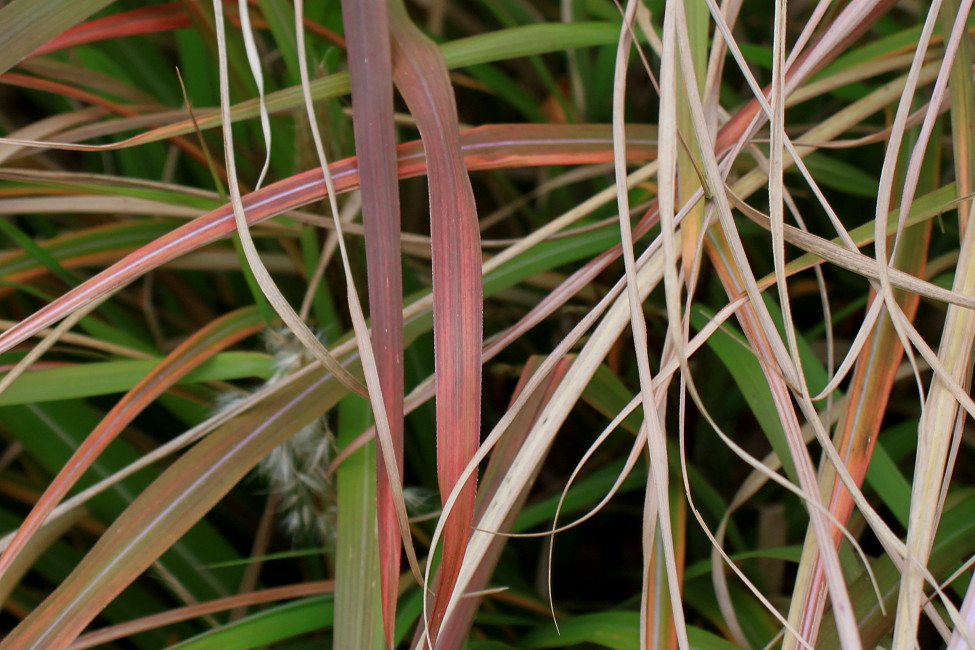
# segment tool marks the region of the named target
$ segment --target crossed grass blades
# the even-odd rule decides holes
[[[973,293],[972,2],[634,2],[258,1],[165,3],[14,0],[0,8],[1,140],[0,436],[2,648],[278,648],[823,647],[963,647],[973,641],[971,448],[969,431]]]

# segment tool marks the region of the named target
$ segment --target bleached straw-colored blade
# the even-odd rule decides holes
[[[918,618],[924,601],[922,589],[923,569],[927,564],[944,501],[947,482],[952,470],[948,463],[951,450],[956,443],[959,403],[946,384],[936,379],[932,384],[924,404],[918,430],[918,442],[907,539],[907,560],[901,584],[894,635],[894,645],[904,647],[915,642],[917,635]],[[967,387],[971,376],[971,353],[975,335],[975,312],[954,306],[948,310],[938,355],[950,377]],[[959,259],[952,288],[959,293],[969,295],[975,294],[975,229],[963,227]],[[963,1],[957,4],[951,29],[945,52],[945,62],[935,86],[935,94],[943,93],[947,86],[954,57],[964,34],[972,3]],[[892,184],[892,172],[886,165],[881,178],[881,194],[877,209],[879,229],[881,214],[886,215],[888,203],[883,193]],[[906,119],[910,99],[905,96],[898,107],[895,126]],[[917,171],[916,165],[901,200],[909,200],[913,195]],[[924,30],[935,21],[941,2],[932,2]],[[878,241],[877,258],[885,261],[887,251]],[[884,284],[884,296],[889,304],[893,299],[889,286]],[[967,74],[971,63],[970,58],[962,63]],[[891,141],[900,142],[899,133],[895,129]],[[970,220],[970,214],[961,217],[962,224]],[[912,70],[919,66],[916,60]]]

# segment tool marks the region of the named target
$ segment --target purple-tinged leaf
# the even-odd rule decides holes
[[[400,216],[393,99],[393,77],[388,18],[385,0],[343,0],[343,18],[347,42],[353,113],[353,126],[358,157],[366,256],[373,349],[395,462],[401,477],[403,472],[403,305],[400,246]],[[393,641],[401,554],[401,542],[393,491],[402,491],[402,485],[392,485],[392,478],[387,471],[382,445],[377,445],[377,508],[381,598],[385,641],[390,647]]]
[[[396,83],[417,124],[427,155],[431,219],[435,368],[437,388],[436,412],[438,483],[445,501],[480,444],[482,318],[483,302],[480,237],[476,208],[458,134],[457,109],[446,66],[438,48],[414,26],[401,2],[393,0],[390,5]],[[445,513],[444,544],[429,632],[433,645],[466,549],[473,518],[476,478],[471,476],[453,510]]]

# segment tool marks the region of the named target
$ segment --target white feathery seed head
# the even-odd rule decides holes
[[[336,497],[333,476],[327,471],[334,451],[334,439],[327,425],[326,418],[322,417],[304,427],[289,439],[271,451],[258,465],[257,472],[267,484],[269,493],[277,497],[280,525],[292,538],[330,546],[335,542]],[[313,360],[301,344],[286,327],[265,331],[264,339],[267,350],[275,359],[275,373],[267,380],[267,385],[276,383]],[[219,400],[224,408],[241,399],[240,394],[229,394]]]

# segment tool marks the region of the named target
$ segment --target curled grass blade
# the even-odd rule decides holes
[[[959,402],[942,381],[934,381],[926,398],[921,416],[907,539],[908,560],[901,583],[894,634],[894,645],[912,642],[917,636],[918,617],[924,604],[922,588],[924,568],[928,560],[945,498],[946,478],[950,477],[957,417]],[[975,324],[975,313],[952,305],[948,310],[938,356],[951,378],[967,386],[971,376],[972,329]],[[957,11],[953,19],[946,17],[945,23],[951,25],[945,53],[945,66],[939,73],[933,93],[937,104],[947,88],[956,51],[967,32],[965,25],[973,3],[963,1],[957,5]],[[959,258],[952,287],[957,292],[970,295],[975,290],[973,250],[975,246],[975,230],[966,227],[969,215],[960,218],[962,231]],[[914,162],[921,159],[923,147],[915,150],[901,201],[910,201],[916,188],[918,169]],[[935,116],[933,109],[927,113],[919,146],[924,147]],[[893,313],[896,307],[890,285],[885,282],[882,286],[885,300]],[[886,164],[881,179],[881,193],[888,191],[893,179]],[[882,195],[877,204],[878,230],[889,200]],[[960,184],[969,185],[971,170],[965,169],[968,154],[963,157],[959,171],[967,176]],[[961,110],[960,119],[972,119],[970,102],[967,108],[957,104],[952,110]],[[909,108],[906,96],[899,105],[895,127]],[[877,259],[885,259],[887,251],[882,241],[877,241]],[[935,16],[936,2],[925,24],[926,29]],[[957,63],[964,69],[972,64],[970,58]],[[902,328],[900,314],[894,314],[896,327]],[[896,130],[891,143],[901,140]],[[918,51],[923,51],[925,43],[923,35]],[[970,82],[958,89],[971,89]],[[964,630],[966,626],[962,623],[955,629]],[[901,205],[901,214],[906,213],[906,207]]]
[[[871,332],[855,367],[851,385],[848,390],[849,399],[833,439],[857,485],[862,484],[872,460],[891,392],[904,351],[891,321],[884,316]],[[820,625],[825,602],[818,593],[823,589],[821,569],[816,559],[816,544],[806,543],[796,578],[796,604],[804,603],[799,628],[802,633],[811,637]],[[931,237],[931,222],[914,225],[904,231],[906,237],[892,259],[892,266],[917,276],[923,276],[927,261],[927,252]],[[821,485],[830,498],[829,505],[831,513],[845,525],[853,511],[853,500],[839,482],[831,464],[821,470]],[[937,181],[938,155],[936,148],[928,147],[924,183],[918,188],[930,191]],[[913,322],[919,304],[919,295],[898,291],[895,296],[905,316]],[[908,148],[902,151],[902,169],[906,169]],[[840,538],[838,531],[834,534],[834,543],[839,544]],[[873,294],[870,300],[878,300],[877,294]]]
[[[257,250],[249,230],[249,222],[241,196],[241,190],[237,176],[232,133],[229,116],[229,91],[226,38],[222,8],[218,0],[214,0],[213,8],[215,13],[220,77],[221,111],[225,159],[230,193],[233,222],[248,265],[265,296],[294,335],[310,353],[353,391],[365,395],[365,387],[340,364],[292,308],[270,275]],[[263,111],[263,97],[260,105]]]
[[[615,43],[618,36],[618,27],[609,23],[578,23],[566,24],[553,23],[521,26],[455,40],[440,46],[446,64],[450,69],[560,50]],[[164,140],[220,126],[219,109],[206,108],[196,110],[195,120],[188,118],[185,111],[168,111],[160,114],[141,116],[130,121],[117,120],[113,123],[61,134],[62,142],[32,142],[7,138],[0,141],[42,148],[50,147],[92,151],[109,150]],[[349,73],[340,72],[309,82],[309,92],[315,101],[348,94],[350,88]],[[265,97],[265,105],[271,114],[300,107],[302,102],[302,87],[296,86],[269,93]],[[158,124],[166,125],[110,145],[81,145],[69,144],[80,140]],[[255,98],[232,105],[230,118],[235,122],[260,116],[260,102]]]
[[[568,416],[572,406],[579,398],[588,382],[628,321],[628,304],[625,298],[612,294],[604,299],[601,306],[588,314],[561,343],[532,378],[524,391],[491,432],[465,470],[465,474],[473,473],[477,466],[510,424],[514,416],[548,373],[562,357],[598,319],[607,310],[569,372],[568,379],[560,384],[530,433],[518,455],[510,465],[504,481],[505,489],[487,504],[472,536],[444,617],[445,626],[455,610],[465,588],[490,546],[493,535],[489,532],[499,529],[510,511],[510,507],[524,486],[525,479],[532,474],[530,470],[551,443],[560,425]],[[651,250],[638,261],[640,291],[643,297],[659,282],[662,272],[661,257]],[[444,505],[445,510],[452,506],[462,487],[457,484]],[[438,522],[432,543],[437,543],[441,534],[442,522]]]

